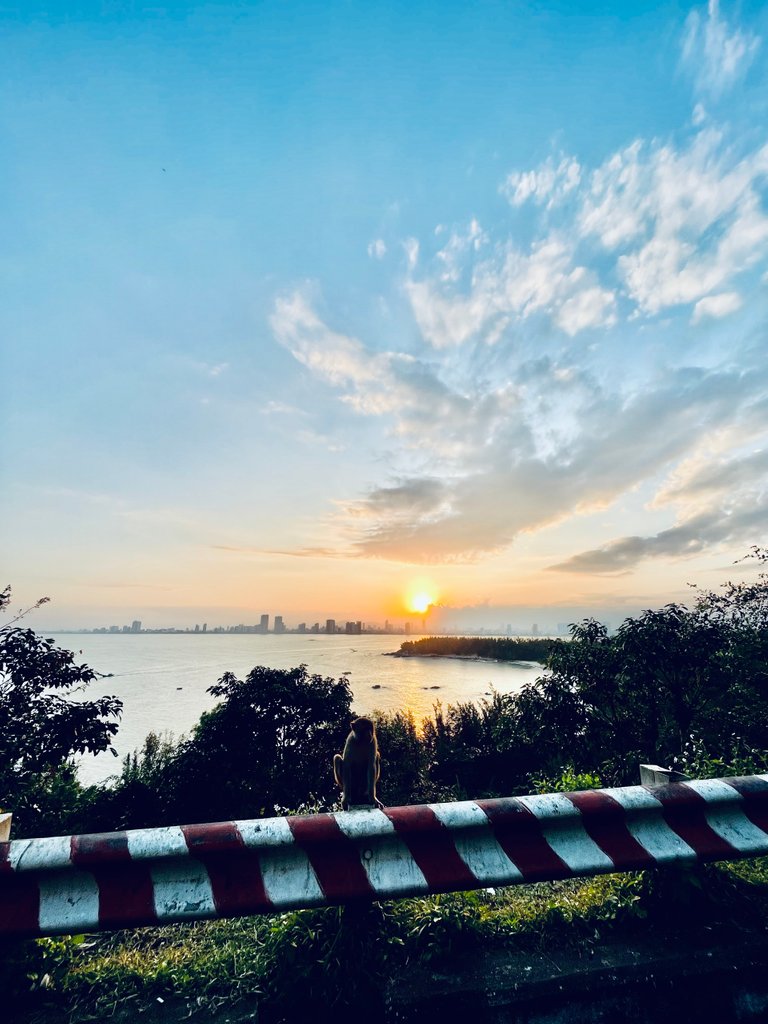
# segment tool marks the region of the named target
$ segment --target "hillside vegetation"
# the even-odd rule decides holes
[[[507,638],[456,636],[431,636],[402,643],[399,651],[392,653],[397,657],[420,657],[429,656],[477,658],[500,661],[533,661],[544,662],[553,648],[554,641],[542,638]]]

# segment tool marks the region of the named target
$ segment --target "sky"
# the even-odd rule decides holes
[[[73,629],[140,619],[148,626],[249,622],[268,612],[286,620],[407,618],[409,598],[426,593],[433,625],[558,622],[592,614],[615,621],[751,572],[739,559],[768,533],[768,7],[762,3],[410,2],[68,3],[0,2],[0,474],[3,573],[19,606],[50,595],[36,623]]]

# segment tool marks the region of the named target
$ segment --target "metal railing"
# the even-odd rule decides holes
[[[529,796],[136,830],[102,834],[20,840],[0,843],[0,936],[37,936],[222,917],[506,885],[652,867],[665,864],[734,859],[768,853],[768,775]]]

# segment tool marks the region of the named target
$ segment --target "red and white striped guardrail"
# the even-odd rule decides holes
[[[36,936],[268,912],[378,898],[392,898],[646,868],[662,864],[731,859],[768,853],[768,775],[507,798],[149,829],[91,835],[20,840],[0,844],[0,936]]]

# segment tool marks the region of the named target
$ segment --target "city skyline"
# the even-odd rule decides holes
[[[768,87],[768,8],[755,0],[681,4],[641,2],[611,10],[592,2],[371,5],[268,0],[255,6],[171,1],[157,9],[80,1],[60,7],[33,2],[0,12],[0,127],[3,137],[0,339],[3,347],[0,437],[4,577],[19,607],[50,597],[31,623],[46,630],[118,622],[258,622],[262,607],[279,608],[286,622],[414,620],[425,603],[435,624],[562,623],[592,615],[614,621],[736,578],[752,578],[753,565],[736,561],[765,540],[768,517]]]

